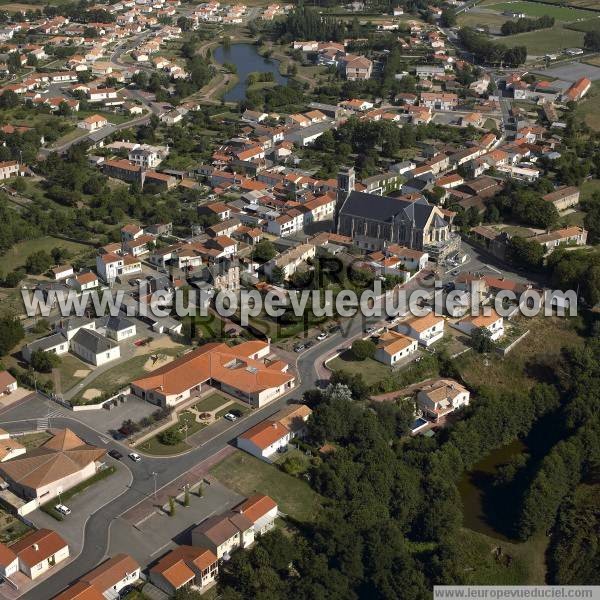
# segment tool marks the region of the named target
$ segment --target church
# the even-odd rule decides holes
[[[432,258],[442,258],[454,250],[458,249],[460,238],[451,232],[451,227],[440,208],[431,204],[421,195],[402,196],[397,198],[355,191],[355,175],[353,167],[341,170],[338,177],[336,220],[336,233],[350,237],[358,247],[368,251],[381,250],[389,244],[396,244],[419,250],[428,252]]]

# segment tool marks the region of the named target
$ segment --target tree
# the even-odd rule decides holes
[[[252,256],[255,261],[262,264],[270,260],[276,256],[277,251],[274,245],[271,241],[266,239],[261,239],[253,248]]]
[[[169,516],[173,517],[175,514],[176,509],[175,502],[174,498],[171,496],[169,496]]]
[[[184,496],[183,505],[186,507],[188,507],[190,503],[189,485],[186,485],[184,491]]]
[[[376,346],[371,340],[367,340],[357,339],[352,344],[351,351],[354,356],[356,360],[363,361],[368,358],[373,358],[376,350]]]
[[[306,470],[307,465],[305,460],[300,456],[296,455],[286,457],[281,466],[282,470],[287,473],[294,476],[298,475],[302,473]]]
[[[53,260],[56,265],[59,265],[69,258],[69,252],[65,248],[61,247],[53,247],[50,252]]]
[[[276,265],[271,271],[270,279],[273,283],[278,284],[282,284],[285,279],[285,272],[283,268]]]
[[[163,432],[159,434],[159,439],[162,444],[172,446],[179,444],[183,441],[183,435],[179,429],[177,425],[169,428]]]
[[[32,353],[30,363],[33,369],[42,373],[50,373],[60,362],[60,358],[54,353],[45,351],[40,349],[35,351]]]
[[[450,28],[455,26],[457,21],[456,11],[450,8],[448,8],[443,10],[440,19],[440,23],[443,27]]]
[[[544,247],[538,243],[519,236],[515,236],[508,241],[508,255],[510,259],[514,264],[523,266],[527,268],[537,269],[541,266],[544,258]]]
[[[23,326],[16,318],[9,316],[0,317],[0,357],[8,354],[23,338],[25,334]]]
[[[8,273],[4,278],[2,282],[2,286],[10,288],[15,287],[21,282],[25,275],[24,269],[18,269]]]
[[[589,50],[596,51],[600,51],[600,31],[594,30],[595,31],[590,31],[585,34],[584,43],[584,47]]]
[[[40,274],[47,271],[53,263],[52,258],[49,253],[43,250],[36,251],[27,257],[25,264],[26,272],[32,274]]]
[[[470,337],[470,342],[475,351],[479,353],[488,353],[493,352],[495,348],[495,344],[491,337],[491,333],[486,327],[480,327],[472,330]]]

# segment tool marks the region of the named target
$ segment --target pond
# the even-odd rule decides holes
[[[484,508],[485,492],[489,491],[491,478],[495,475],[499,466],[508,462],[516,456],[528,451],[527,447],[522,441],[517,439],[507,445],[493,451],[486,457],[475,465],[472,470],[465,474],[459,482],[458,487],[461,496],[463,507],[463,523],[465,527],[495,538],[508,541],[507,537],[500,533],[491,525],[489,517],[486,513]]]
[[[253,72],[258,72],[262,73],[269,72],[273,73],[276,84],[287,85],[287,78],[279,73],[279,61],[266,58],[260,55],[256,46],[252,44],[244,43],[236,43],[229,46],[230,47],[218,46],[214,52],[214,60],[220,64],[231,63],[235,65],[237,69],[237,76],[239,79],[235,86],[226,91],[223,97],[225,101],[229,101],[238,102],[245,99],[248,85],[247,80],[248,75]]]

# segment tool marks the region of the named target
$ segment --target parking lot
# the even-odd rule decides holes
[[[182,496],[177,503],[174,516],[170,516],[158,506],[153,514],[141,523],[135,525],[124,519],[120,518],[115,526],[111,528],[111,541],[109,554],[115,554],[125,550],[142,564],[147,564],[156,560],[176,544],[191,544],[190,533],[192,528],[214,514],[222,513],[241,502],[244,498],[213,479],[210,485],[203,485],[203,497],[196,495],[197,486],[192,486],[190,494],[190,502],[188,508],[181,504]]]
[[[560,79],[572,83],[583,77],[587,77],[592,81],[600,80],[600,67],[596,67],[592,65],[585,64],[575,61],[574,62],[564,63],[559,66],[549,68],[535,71],[533,73]]]

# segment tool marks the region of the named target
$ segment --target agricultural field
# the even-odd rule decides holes
[[[600,94],[600,82],[594,82],[590,90],[584,99],[578,103],[576,110],[577,115],[581,117],[590,128],[596,131],[600,131],[600,114],[597,109],[598,101]]]
[[[565,48],[572,47],[582,47],[585,33],[579,31],[575,31],[558,25],[552,28],[540,30],[508,36],[494,38],[510,47],[526,45],[529,56],[540,56],[548,53],[557,52]]]
[[[600,31],[600,14],[595,18],[591,18],[581,21],[575,21],[564,26],[568,28],[586,33],[592,31]]]
[[[468,12],[464,12],[459,15],[457,21],[459,26],[479,27],[483,28],[488,27],[493,30],[499,32],[501,26],[508,20],[513,20],[498,13],[486,12],[470,11]]]
[[[83,244],[49,236],[45,236],[34,240],[29,240],[16,244],[3,255],[0,258],[0,272],[7,273],[15,269],[24,265],[29,255],[42,250],[49,252],[56,247],[60,247],[66,249],[74,258],[90,249],[90,246]]]
[[[496,3],[492,1],[491,2],[482,4],[485,8],[498,11],[500,13],[507,11],[515,13],[522,13],[530,17],[539,17],[547,15],[554,18],[559,21],[568,22],[574,21],[580,19],[586,19],[597,16],[596,13],[580,9],[576,9],[559,6],[555,7],[535,2],[527,1],[505,2]]]

